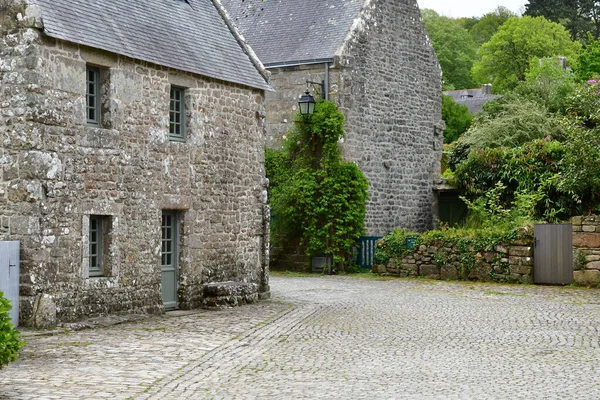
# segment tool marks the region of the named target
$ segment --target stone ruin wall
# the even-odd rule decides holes
[[[105,313],[122,312],[162,312],[161,285],[161,214],[163,209],[178,210],[181,216],[181,242],[179,288],[180,309],[201,306],[209,297],[211,303],[255,300],[260,292],[268,292],[268,226],[265,222],[264,135],[264,92],[176,71],[48,38],[31,26],[34,22],[26,19],[9,27],[3,23],[0,38],[0,138],[0,240],[21,240],[21,322],[41,326]],[[87,276],[87,232],[90,214],[111,216],[108,276],[94,279]],[[108,77],[101,88],[108,100],[104,102],[101,128],[86,126],[86,63],[106,68]],[[186,103],[187,141],[183,143],[168,141],[170,84],[187,88]],[[211,287],[207,292],[207,284],[229,281],[238,282],[246,286],[229,291]]]
[[[346,118],[348,133],[344,148],[345,159],[356,162],[369,180],[371,197],[368,203],[366,222],[367,234],[382,235],[397,227],[421,231],[432,228],[433,184],[439,179],[443,137],[443,123],[441,119],[441,71],[435,54],[428,40],[416,1],[412,0],[387,1],[373,0],[364,12],[363,21],[342,50],[337,63],[342,66],[339,91],[340,107]]]

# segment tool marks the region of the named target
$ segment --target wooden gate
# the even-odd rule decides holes
[[[537,284],[558,284],[567,285],[572,283],[573,277],[573,259],[572,236],[572,224],[540,224],[534,226],[534,282]]]
[[[374,261],[374,256],[376,245],[376,241],[382,238],[381,236],[365,236],[359,238],[359,244],[358,251],[357,264],[361,267],[365,269],[369,269],[373,267]]]
[[[19,276],[20,260],[19,256],[20,246],[20,241],[13,241],[9,242],[0,242],[0,292],[3,292],[5,298],[11,301],[12,308],[10,312],[11,321],[14,326],[18,326],[19,320]]]

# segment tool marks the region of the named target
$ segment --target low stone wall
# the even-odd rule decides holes
[[[533,236],[527,236],[525,238],[507,243],[501,243],[486,251],[478,251],[466,252],[458,248],[456,244],[441,242],[434,243],[429,246],[422,245],[412,251],[405,253],[401,259],[390,259],[387,265],[376,265],[372,268],[374,273],[383,273],[392,275],[412,277],[420,276],[433,279],[488,281],[519,283],[533,283]]]
[[[600,285],[600,216],[577,217],[572,218],[573,234],[573,248],[574,272],[573,279],[575,284],[587,286],[596,286]]]

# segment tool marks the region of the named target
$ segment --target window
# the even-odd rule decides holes
[[[103,237],[108,227],[106,225],[105,220],[102,216],[92,215],[89,220],[89,277],[98,276],[104,276],[104,271],[103,264],[104,260],[103,256],[105,245]]]
[[[185,90],[182,88],[172,86],[170,93],[170,110],[169,119],[170,125],[169,129],[170,139],[175,140],[183,141],[185,137],[185,126],[184,113],[185,115],[184,96]]]
[[[91,125],[100,125],[100,72],[98,68],[88,66],[86,70],[87,79],[86,100],[87,123]]]

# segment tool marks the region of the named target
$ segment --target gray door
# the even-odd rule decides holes
[[[178,277],[178,238],[179,230],[178,217],[176,212],[168,211],[163,211],[161,229],[162,227],[161,267],[162,265],[162,296],[165,309],[176,309],[178,305],[177,301]]]
[[[534,282],[540,284],[571,284],[573,277],[573,269],[572,228],[571,224],[542,224],[534,226]]]
[[[19,322],[19,272],[20,260],[19,256],[20,246],[20,241],[12,241],[10,242],[0,242],[0,292],[3,292],[4,297],[10,300],[12,307],[10,315],[13,326],[18,326]]]

